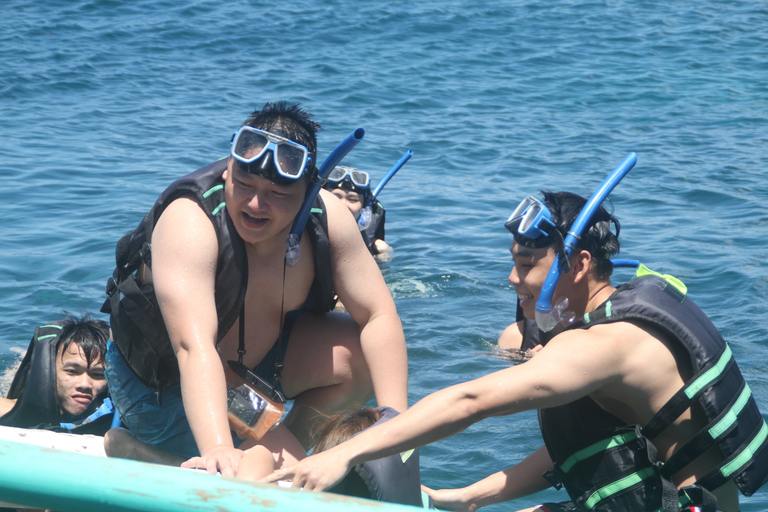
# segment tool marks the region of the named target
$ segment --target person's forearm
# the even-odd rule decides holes
[[[494,474],[461,490],[465,498],[465,503],[474,505],[471,509],[475,510],[488,505],[504,502],[520,498],[548,488],[550,484],[541,475],[546,471],[552,469],[552,463],[545,447],[541,447],[521,462],[503,471]]]
[[[408,382],[408,366],[406,346],[401,323],[397,315],[384,315],[371,320],[361,331],[361,344],[366,363],[371,377],[377,404],[381,406],[389,406],[401,412],[405,411],[408,406],[407,386]]]
[[[215,350],[185,350],[181,349],[177,353],[181,378],[182,397],[186,415],[200,453],[204,455],[209,449],[221,446],[233,447],[228,420],[226,401],[226,383],[220,359]]]
[[[481,418],[476,415],[472,399],[464,393],[460,385],[441,390],[426,397],[403,413],[376,427],[367,430],[339,446],[344,448],[344,457],[351,461],[351,465],[420,447],[450,436],[463,430]]]

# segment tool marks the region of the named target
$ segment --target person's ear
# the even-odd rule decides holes
[[[585,250],[580,250],[571,261],[574,283],[578,283],[585,279],[590,271],[592,254]]]
[[[225,182],[227,180],[228,172],[229,172],[229,168],[231,164],[232,156],[228,157],[228,164],[222,174],[222,178]]]

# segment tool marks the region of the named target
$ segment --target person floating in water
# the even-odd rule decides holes
[[[619,222],[602,207],[586,212],[586,223],[569,257],[563,244],[587,200],[569,192],[545,193],[542,200],[530,196],[516,208],[505,227],[515,236],[511,249],[514,266],[509,277],[527,319],[534,319],[550,270],[560,265],[560,278],[553,289],[552,304],[565,304],[558,319],[565,330],[548,341],[529,361],[431,394],[383,426],[374,427],[329,450],[307,458],[290,468],[276,471],[265,481],[292,480],[294,487],[320,491],[335,485],[355,464],[421,446],[454,434],[483,419],[538,408],[545,445],[521,462],[462,489],[429,490],[438,508],[467,511],[531,494],[562,483],[573,502],[537,506],[526,511],[608,511],[691,510],[696,505],[707,511],[739,512],[738,491],[750,496],[768,480],[768,429],[726,343],[714,325],[693,302],[681,282],[640,268],[636,278],[617,288],[611,284],[612,263],[608,257],[619,252]],[[543,315],[541,325],[551,327]]]
[[[324,188],[340,199],[353,215],[357,222],[364,240],[371,253],[379,260],[387,260],[392,248],[385,240],[385,219],[386,212],[382,204],[374,198],[371,190],[369,174],[352,167],[344,166],[337,166],[330,174]]]
[[[102,435],[111,427],[114,417],[114,410],[108,394],[107,382],[104,375],[106,347],[109,336],[109,327],[105,322],[92,318],[87,314],[78,318],[66,312],[63,318],[42,325],[36,328],[26,353],[14,377],[6,398],[0,398],[0,425],[27,428],[32,428],[72,433]]]

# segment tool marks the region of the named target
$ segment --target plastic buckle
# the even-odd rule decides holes
[[[107,296],[110,297],[118,290],[118,286],[114,278],[115,277],[110,277],[107,282],[105,291]]]

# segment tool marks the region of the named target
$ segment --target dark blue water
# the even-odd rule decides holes
[[[691,296],[709,313],[729,341],[763,410],[768,413],[768,279],[766,237],[768,230],[768,58],[768,9],[764,2],[738,1],[675,2],[604,0],[479,2],[454,0],[367,2],[345,0],[269,2],[71,0],[67,2],[4,0],[0,26],[0,365],[10,364],[37,324],[57,317],[62,311],[99,310],[117,238],[137,223],[160,192],[174,178],[226,154],[229,137],[251,110],[270,100],[300,101],[325,128],[320,137],[321,159],[358,125],[367,135],[344,162],[371,171],[375,182],[409,147],[416,153],[380,196],[388,210],[387,239],[395,247],[394,260],[381,266],[402,317],[409,346],[412,402],[434,390],[502,368],[509,363],[492,357],[492,343],[513,318],[514,294],[508,283],[510,237],[501,225],[520,198],[544,188],[589,194],[630,150],[638,153],[638,164],[611,196],[621,226],[622,256],[641,259],[651,268],[678,276],[688,284]],[[484,422],[422,451],[423,481],[433,487],[462,486],[517,462],[541,442],[533,413]],[[768,510],[768,492],[742,501],[744,511]],[[550,491],[515,503],[519,508],[564,495]]]

